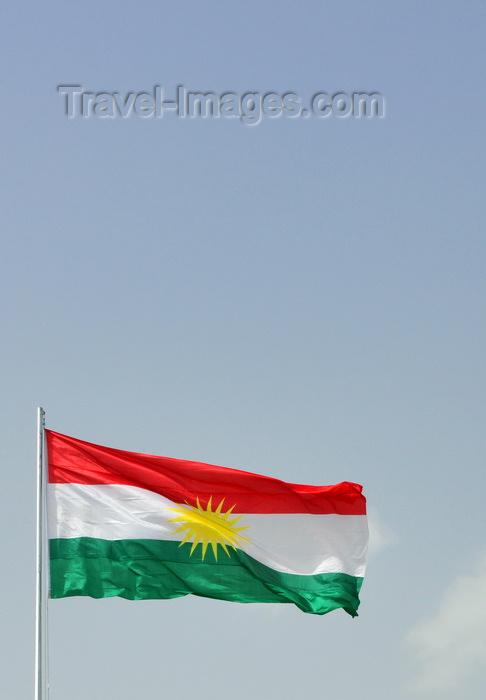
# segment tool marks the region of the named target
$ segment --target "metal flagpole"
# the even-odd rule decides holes
[[[44,536],[45,532],[44,495],[45,483],[44,446],[45,413],[42,408],[38,406],[37,421],[37,533],[36,556],[36,629],[35,652],[35,700],[47,700],[45,690],[45,663],[46,659],[45,640],[45,630],[46,594],[45,588],[44,563],[45,541]]]

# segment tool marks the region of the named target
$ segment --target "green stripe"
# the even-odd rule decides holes
[[[55,598],[83,595],[98,598],[117,596],[132,600],[175,598],[189,594],[244,603],[293,603],[304,612],[322,614],[341,607],[352,616],[356,616],[362,579],[339,573],[308,576],[278,572],[260,563],[240,550],[229,549],[230,557],[220,548],[217,562],[209,548],[203,562],[200,547],[190,556],[191,543],[180,546],[178,542],[153,540],[120,540],[112,541],[84,537],[68,539],[55,539],[50,541],[50,597]]]

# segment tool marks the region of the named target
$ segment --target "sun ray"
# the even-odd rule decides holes
[[[231,514],[236,504],[235,504],[229,508],[226,512],[223,517],[227,520]]]
[[[169,509],[179,514],[168,522],[180,524],[172,534],[185,533],[179,547],[192,541],[190,556],[194,553],[198,544],[201,543],[201,556],[204,561],[209,544],[217,562],[218,556],[218,545],[222,547],[227,556],[230,557],[228,546],[235,550],[239,546],[249,542],[248,538],[243,537],[239,533],[249,528],[246,526],[236,527],[236,523],[240,521],[244,514],[238,515],[231,520],[229,519],[236,504],[230,507],[226,512],[222,512],[224,501],[224,497],[213,512],[212,506],[212,496],[210,496],[206,508],[202,507],[198,496],[196,500],[196,506],[187,505]]]

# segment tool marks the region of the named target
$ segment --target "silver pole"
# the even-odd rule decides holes
[[[45,680],[44,675],[45,651],[44,646],[44,623],[45,599],[43,566],[44,562],[44,441],[45,413],[42,408],[38,406],[37,419],[37,533],[36,556],[36,629],[35,652],[35,700],[46,700],[44,689]]]

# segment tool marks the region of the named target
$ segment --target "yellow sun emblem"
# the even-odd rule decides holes
[[[242,514],[229,521],[229,518],[236,504],[229,508],[225,513],[221,513],[224,497],[213,513],[212,506],[212,495],[208,502],[206,510],[202,507],[198,498],[196,499],[197,507],[188,505],[169,509],[181,515],[168,521],[172,523],[182,523],[178,529],[174,531],[173,535],[187,531],[179,546],[181,546],[192,539],[191,556],[198,544],[202,542],[202,559],[204,560],[207,548],[210,543],[216,561],[218,557],[218,544],[222,547],[229,557],[228,545],[235,549],[237,544],[241,544],[250,541],[238,534],[249,526],[235,527],[237,522],[241,519]]]

